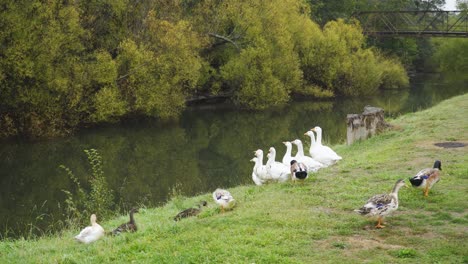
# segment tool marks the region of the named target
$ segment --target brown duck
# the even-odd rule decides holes
[[[136,232],[138,228],[135,222],[133,214],[136,213],[138,213],[140,211],[136,208],[132,208],[130,211],[130,221],[121,225],[112,231],[113,236],[114,235],[118,235],[123,232]]]
[[[189,217],[198,215],[201,211],[201,206],[206,206],[207,204],[207,202],[206,201],[202,201],[198,206],[198,208],[189,208],[184,210],[179,213],[174,217],[174,221],[178,221],[182,219],[183,218],[187,218]]]

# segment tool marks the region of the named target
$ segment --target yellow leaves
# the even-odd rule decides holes
[[[92,115],[93,122],[99,122],[103,121],[108,122],[117,120],[117,118],[125,114],[127,110],[126,102],[121,99],[119,92],[116,87],[110,86],[105,86],[96,93],[94,99],[94,104],[95,110]]]

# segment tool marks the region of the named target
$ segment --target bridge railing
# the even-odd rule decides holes
[[[468,13],[461,11],[365,11],[356,13],[352,16],[360,21],[363,28],[363,32],[368,35],[385,36],[407,35],[414,36],[440,36],[463,37],[468,37]]]

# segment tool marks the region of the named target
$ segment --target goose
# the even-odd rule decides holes
[[[343,158],[330,148],[330,147],[322,145],[322,130],[320,127],[316,126],[309,131],[304,134],[307,135],[311,137],[311,141],[314,141],[314,136],[312,131],[316,132],[317,134],[317,139],[315,143],[316,144],[311,144],[310,153],[311,157],[324,164],[327,166],[329,166],[334,164]]]
[[[298,150],[294,159],[298,161],[299,162],[303,163],[307,166],[308,170],[308,171],[315,172],[324,167],[324,165],[310,157],[304,155],[302,141],[298,139],[295,139],[295,140],[291,142],[296,145],[298,149]]]
[[[252,179],[256,185],[260,186],[264,184],[265,182],[266,181],[260,178],[259,178],[256,172],[256,171],[260,169],[258,168],[262,166],[266,168],[267,167],[263,166],[257,157],[252,158],[250,161],[255,163],[254,167],[252,171]]]
[[[187,218],[189,217],[198,215],[201,211],[201,207],[207,205],[207,202],[205,201],[201,201],[199,205],[198,203],[198,208],[189,208],[184,210],[180,212],[174,217],[174,221],[178,221],[182,219],[183,218]]]
[[[122,224],[111,232],[114,235],[119,235],[120,233],[127,232],[136,232],[137,230],[138,229],[134,219],[134,213],[138,213],[140,211],[136,208],[132,208],[129,213],[130,219],[130,221],[126,223]]]
[[[293,159],[291,154],[292,150],[292,146],[291,142],[287,141],[286,142],[282,142],[286,147],[286,151],[283,157],[282,162],[284,165],[289,166],[290,166],[290,163]]]
[[[221,212],[223,212],[227,209],[231,209],[235,206],[236,202],[232,195],[231,195],[229,191],[222,189],[219,188],[214,191],[212,196],[214,200],[219,206],[220,204]]]
[[[382,194],[376,195],[370,198],[364,206],[359,209],[353,210],[363,215],[372,217],[374,216],[378,216],[378,220],[376,228],[384,228],[383,223],[383,218],[388,215],[393,211],[397,210],[399,204],[398,199],[398,192],[401,187],[406,186],[403,179],[399,179],[394,186],[392,192],[389,194]]]
[[[254,170],[256,175],[261,181],[266,182],[272,180],[274,180],[268,172],[267,167],[266,165],[263,165],[263,151],[260,149],[256,149],[258,150],[254,151],[255,157],[258,159],[256,165],[255,163]]]
[[[100,225],[95,222],[97,218],[95,214],[92,214],[90,218],[91,226],[88,226],[81,231],[75,238],[78,241],[87,244],[96,241],[105,235],[105,231],[104,230]]]
[[[296,182],[296,179],[304,180],[308,177],[307,166],[303,163],[295,161],[297,160],[292,160],[290,164],[290,169],[291,177],[292,181]]]
[[[269,152],[267,155],[268,159],[266,166],[267,172],[273,180],[281,182],[283,182],[287,181],[289,177],[290,171],[289,167],[280,162],[276,162],[275,159],[276,155],[276,151],[274,147],[270,147]]]
[[[413,177],[409,179],[409,180],[413,187],[420,188],[424,188],[423,193],[424,196],[427,197],[430,189],[432,188],[432,186],[440,180],[441,163],[439,160],[436,160],[433,166],[433,168],[427,168],[420,171]]]

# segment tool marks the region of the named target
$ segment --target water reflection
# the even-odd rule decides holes
[[[191,107],[177,123],[161,125],[153,121],[138,122],[119,126],[104,127],[83,131],[73,137],[38,143],[14,142],[2,142],[0,149],[0,233],[15,236],[54,228],[53,224],[63,219],[63,203],[65,196],[62,190],[71,190],[73,185],[66,174],[57,167],[62,164],[70,168],[83,184],[89,176],[90,169],[83,149],[98,148],[104,162],[104,173],[120,204],[126,209],[140,202],[150,206],[158,205],[168,200],[172,190],[176,189],[182,194],[188,196],[211,191],[218,187],[226,188],[242,184],[251,184],[251,171],[253,164],[249,162],[253,155],[253,151],[260,148],[266,151],[271,145],[277,149],[277,159],[281,159],[285,150],[282,141],[298,138],[304,141],[305,149],[310,145],[303,133],[317,124],[324,129],[324,140],[330,144],[344,143],[346,133],[345,121],[347,113],[360,113],[365,105],[379,106],[385,109],[387,115],[394,116],[407,112],[423,109],[451,96],[467,92],[466,82],[447,83],[439,79],[421,76],[412,80],[412,90],[398,91],[384,91],[377,96],[366,98],[341,99],[325,102],[296,101],[283,108],[260,112],[237,110],[229,106]]]

